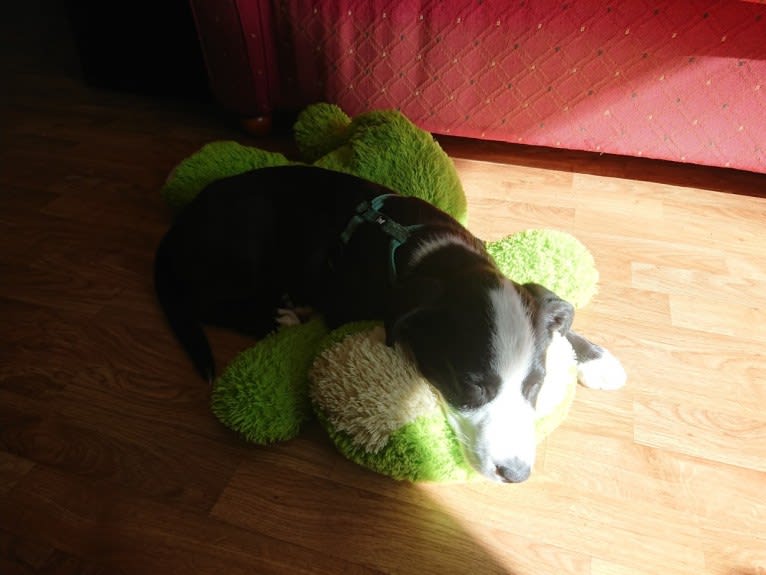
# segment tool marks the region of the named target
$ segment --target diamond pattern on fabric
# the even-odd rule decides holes
[[[301,0],[275,0],[273,9],[279,76],[278,106],[298,108],[318,99],[336,103],[352,115],[374,108],[397,108],[424,129],[439,133],[740,168],[765,173],[766,89],[766,8],[762,3],[723,0],[591,2],[558,1],[522,2],[411,0],[342,0],[324,3]]]

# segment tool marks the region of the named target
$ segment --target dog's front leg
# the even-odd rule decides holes
[[[607,350],[582,336],[570,330],[566,334],[567,339],[574,349],[578,365],[578,381],[583,385],[590,388],[606,390],[620,389],[625,384],[627,376],[625,371],[619,360]]]
[[[277,308],[275,320],[279,327],[285,327],[298,325],[309,321],[315,314],[314,308],[294,305],[288,294],[285,294],[282,299],[282,307]]]

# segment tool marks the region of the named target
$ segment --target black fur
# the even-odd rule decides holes
[[[203,378],[211,379],[215,373],[213,358],[202,324],[220,325],[260,337],[275,329],[275,312],[286,294],[298,306],[309,306],[322,313],[330,328],[355,320],[375,319],[395,324],[397,314],[409,313],[400,302],[404,284],[408,281],[405,268],[402,283],[392,283],[389,276],[390,240],[375,224],[360,224],[346,245],[339,240],[359,203],[393,191],[354,176],[307,166],[289,166],[259,169],[213,182],[178,213],[174,223],[158,246],[155,263],[156,290],[171,327]],[[423,200],[398,196],[386,200],[385,211],[402,225],[423,224],[420,236],[444,230],[473,237],[454,219]],[[397,260],[405,260],[410,245],[397,251]]]

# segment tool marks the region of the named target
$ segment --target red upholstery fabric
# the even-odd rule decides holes
[[[279,65],[271,85],[262,88],[271,91],[271,104],[258,108],[267,113],[270,106],[300,107],[317,99],[335,102],[352,115],[374,108],[398,108],[424,129],[437,133],[725,166],[766,173],[766,5],[731,0],[655,1],[525,1],[346,0],[323,3],[300,0],[282,0],[274,8],[272,65]],[[254,25],[252,5],[265,3],[242,0],[238,1],[239,34],[246,39],[253,28],[263,29],[263,23]],[[250,66],[244,76],[257,78],[265,72],[249,46]],[[253,111],[232,97],[226,104],[247,114]],[[205,3],[213,13],[223,0]],[[256,80],[251,100],[261,97]],[[211,70],[213,84],[220,77]]]
[[[279,83],[275,39],[273,31],[272,7],[268,1],[248,0],[190,0],[213,94],[228,108],[243,116],[255,116],[268,113],[274,108],[278,98],[277,87]]]

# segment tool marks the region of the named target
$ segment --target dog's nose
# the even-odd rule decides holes
[[[496,474],[500,479],[501,481],[511,483],[519,483],[528,479],[531,473],[531,466],[527,463],[517,458],[511,459],[513,460],[496,465]]]

